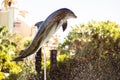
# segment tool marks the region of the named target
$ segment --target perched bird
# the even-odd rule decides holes
[[[34,53],[41,48],[43,44],[47,42],[58,29],[62,26],[64,32],[67,27],[67,19],[74,18],[78,17],[71,11],[72,10],[65,8],[61,8],[63,9],[60,9],[54,12],[50,15],[47,17],[45,21],[39,22],[36,24],[38,26],[39,25],[38,31],[31,43],[26,49],[22,51],[22,53],[16,58],[12,60],[15,61],[20,61],[27,57],[28,56]]]
[[[7,10],[10,6],[11,8],[11,5],[15,3],[14,2],[13,0],[3,0],[2,3],[3,5],[4,3],[4,6]]]
[[[9,0],[8,5],[10,8],[13,2],[13,0]]]

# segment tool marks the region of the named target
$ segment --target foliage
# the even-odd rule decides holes
[[[67,45],[68,47],[68,49],[71,50],[75,50],[76,56],[79,52],[80,53],[79,56],[80,57],[84,56],[88,53],[91,53],[88,51],[95,49],[97,49],[98,52],[101,52],[101,54],[105,54],[113,51],[110,51],[114,49],[115,49],[114,51],[116,52],[116,48],[118,52],[118,48],[120,47],[119,45],[120,33],[120,25],[119,27],[116,23],[108,21],[106,22],[97,22],[93,21],[95,22],[91,22],[88,24],[87,25],[83,24],[80,26],[73,27],[71,32],[69,34],[65,40],[65,42],[64,43],[60,45],[61,49],[63,49],[64,50]]]
[[[3,72],[0,72],[0,80],[5,79],[5,76]]]
[[[120,32],[120,26],[114,22],[109,21],[103,22],[104,21],[98,22],[96,22],[94,21],[87,24],[81,24],[80,26],[76,26],[72,28],[72,30],[66,38],[64,43],[60,45],[61,52],[65,53],[63,52],[66,50],[68,54],[71,50],[72,51],[74,52],[74,56],[72,60],[70,60],[65,63],[63,61],[64,66],[63,66],[59,69],[63,69],[61,70],[64,71],[64,69],[61,68],[69,65],[70,66],[66,67],[66,71],[68,69],[69,74],[67,73],[63,75],[71,75],[67,78],[65,79],[70,80],[77,80],[78,77],[78,79],[87,80],[94,80],[98,79],[103,80],[118,80],[120,79],[119,75],[120,69]],[[67,46],[68,48],[65,47]],[[59,78],[60,80],[60,77]]]
[[[81,24],[80,26],[76,26],[72,28],[72,29],[66,38],[63,44],[60,44],[59,48],[62,55],[61,54],[58,58],[57,66],[52,69],[50,67],[50,62],[47,62],[47,79],[49,80],[52,78],[54,78],[54,80],[96,80],[100,79],[101,80],[119,80],[120,78],[120,31],[120,26],[114,22],[108,21],[102,22],[104,21],[98,22],[92,21],[94,22],[90,22],[87,24]],[[3,31],[0,27],[0,43],[2,43],[0,46],[0,79],[6,79],[4,72],[10,72],[9,80],[15,80],[16,78],[19,80],[23,79],[26,80],[32,80],[36,79],[36,74],[32,66],[34,65],[33,62],[25,62],[26,65],[20,66],[20,67],[16,65],[17,64],[10,61],[12,57],[10,57],[15,55],[11,54],[8,54],[12,52],[11,51],[14,53],[16,53],[20,51],[26,47],[30,42],[31,41],[28,41],[26,42],[26,39],[22,40],[20,40],[20,37],[17,36],[13,38],[12,36],[12,42],[11,39],[11,35],[6,32],[7,31],[5,27]],[[22,43],[26,43],[25,44],[21,45]],[[17,66],[13,68],[13,66]],[[21,38],[22,39],[22,35]],[[72,53],[72,57],[71,55]],[[21,69],[22,67],[22,71]]]
[[[22,48],[23,47],[20,47],[19,46],[23,45],[25,44],[21,44],[18,45],[18,43],[20,43],[20,39],[22,42],[22,37],[16,36],[14,36],[18,34],[11,33],[9,32],[6,26],[2,26],[4,27],[0,27],[0,73],[1,77],[0,75],[0,80],[3,79],[7,79],[12,80],[10,79],[14,77],[15,78],[16,78],[18,73],[22,70],[21,65],[17,64],[16,63],[11,61],[12,59],[15,55],[15,53],[19,53]],[[9,77],[6,76],[6,74],[9,74]],[[18,40],[19,37],[19,41]],[[18,47],[20,48],[18,49]]]

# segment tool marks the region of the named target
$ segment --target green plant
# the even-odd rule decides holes
[[[0,80],[5,79],[5,76],[3,72],[0,72]]]
[[[14,57],[16,52],[19,53],[20,51],[21,50],[17,50],[16,46],[18,45],[16,45],[17,43],[13,41],[13,38],[15,38],[14,33],[10,33],[7,28],[6,26],[2,26],[4,27],[0,27],[0,72],[1,76],[0,80],[5,79],[10,79],[10,77],[8,77],[14,74],[15,75],[17,75],[22,69],[20,65],[16,63],[11,61],[13,57]],[[7,77],[5,74],[9,74],[10,75],[8,76]]]
[[[68,60],[65,64],[63,61],[63,64],[67,69],[68,67],[68,73],[70,70],[70,74],[65,73],[67,74],[65,75],[71,75],[67,78],[65,79],[70,80],[74,80],[75,78],[87,80],[94,80],[98,79],[103,80],[103,79],[108,80],[118,80],[120,79],[119,75],[120,67],[120,53],[120,26],[114,22],[108,21],[103,21],[99,22],[93,21],[94,22],[90,22],[87,24],[82,24],[79,26],[77,26],[73,27],[71,31],[66,38],[64,43],[60,45],[60,51],[64,53],[64,50],[67,50],[69,53],[71,50],[74,51],[74,55],[72,60]],[[65,70],[61,68],[60,68],[63,72]],[[67,46],[68,46],[68,48],[64,48]],[[67,67],[67,65],[71,65],[69,66]]]

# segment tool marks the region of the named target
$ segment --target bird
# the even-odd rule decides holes
[[[9,0],[8,5],[10,8],[13,2],[13,0]]]
[[[14,2],[13,0],[3,0],[2,3],[3,5],[4,3],[4,6],[7,10],[10,6],[11,8],[11,5],[15,3]]]
[[[67,8],[63,8],[59,9],[55,11],[47,17],[44,21],[39,21],[41,22],[36,23],[36,26],[38,26],[38,31],[30,44],[25,50],[23,50],[19,56],[13,59],[13,61],[23,61],[24,59],[25,58],[33,54],[39,50],[42,46],[42,45],[48,41],[57,30],[61,27],[63,28],[63,31],[65,31],[67,27],[67,20],[71,18],[77,18],[77,17],[74,13],[74,12]]]

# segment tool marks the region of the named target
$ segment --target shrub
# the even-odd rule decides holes
[[[21,68],[22,66],[16,63],[11,61],[12,59],[15,55],[15,53],[19,53],[22,47],[19,48],[19,51],[18,49],[18,45],[16,44],[20,42],[15,42],[14,40],[18,41],[15,39],[17,37],[15,35],[17,34],[11,33],[9,32],[6,26],[2,26],[4,27],[0,27],[0,80],[5,79],[10,79],[11,80],[11,76],[13,79],[12,75],[15,75],[16,75],[16,77],[14,76],[15,79],[17,77],[17,74],[23,69]],[[23,43],[19,45],[20,46],[21,45],[25,45]],[[7,76],[5,75],[8,74]],[[18,38],[20,38],[19,36]]]
[[[65,63],[62,63],[66,66],[69,65],[68,68],[68,72],[71,72],[68,74],[64,74],[67,75],[71,75],[67,78],[63,80],[75,80],[79,79],[84,80],[94,80],[98,79],[103,80],[119,80],[120,78],[120,41],[120,26],[114,22],[109,21],[103,22],[104,21],[98,22],[96,22],[94,21],[87,24],[82,24],[79,26],[77,26],[73,27],[71,31],[66,38],[64,43],[60,45],[61,51],[64,51],[65,47],[68,46],[68,52],[73,51],[74,51],[74,55],[72,60],[70,60]]]

